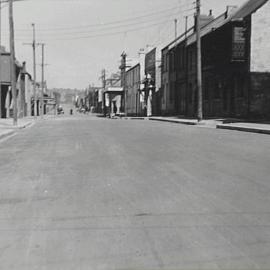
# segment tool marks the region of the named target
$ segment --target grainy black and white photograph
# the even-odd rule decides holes
[[[0,0],[0,270],[270,270],[270,1],[266,0],[10,0]]]

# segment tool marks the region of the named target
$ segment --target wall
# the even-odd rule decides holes
[[[270,0],[265,5],[260,8],[257,12],[252,15],[252,20],[251,41],[251,72],[270,72],[270,15]]]
[[[137,115],[139,111],[139,99],[140,79],[140,64],[138,64],[126,72],[126,88],[127,92],[126,103],[126,110],[127,115]]]
[[[9,83],[9,85],[11,80],[10,67],[10,55],[6,53],[1,55],[1,65],[0,76],[1,82],[5,83]]]
[[[250,115],[251,117],[255,118],[270,119],[270,73],[262,73],[254,72],[252,73],[251,74],[251,88],[252,90],[251,94]]]

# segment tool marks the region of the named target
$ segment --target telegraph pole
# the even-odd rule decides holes
[[[36,84],[36,38],[35,29],[35,25],[36,24],[32,23],[33,31],[33,41],[32,45],[33,49],[33,70],[34,90],[33,88],[34,92],[34,115],[36,118],[37,114],[37,101]]]
[[[16,127],[17,123],[17,97],[16,80],[15,61],[15,53],[14,34],[14,30],[13,11],[13,0],[9,0],[9,18],[10,38],[10,48],[11,76],[11,86],[12,90],[13,108],[13,123]]]
[[[33,42],[31,43],[24,43],[24,45],[31,45],[33,49],[33,83],[34,101],[34,117],[38,116],[37,115],[37,101],[36,84],[36,40],[35,25],[36,24],[32,23],[33,33]]]
[[[106,109],[107,111],[106,106],[106,96],[105,92],[106,82],[106,70],[104,69],[102,69],[101,74],[101,78],[100,78],[102,82],[103,94],[103,113],[105,117],[107,112]]]
[[[123,105],[124,109],[124,114],[126,114],[126,104],[127,100],[126,87],[126,59],[127,55],[124,51],[121,56],[122,57],[121,62],[120,71],[121,69],[121,78],[123,90],[123,97],[124,107]]]
[[[200,0],[196,0],[196,11],[197,9],[196,16],[196,37],[197,43],[196,41],[197,47],[197,93],[198,97],[197,104],[198,102],[197,113],[197,118],[198,122],[202,121],[203,117],[203,113],[202,89],[202,72],[201,53],[201,32],[200,34],[201,29],[200,22],[201,4]]]
[[[1,94],[2,79],[2,74],[1,59],[2,53],[1,49],[2,37],[1,33],[2,23],[2,1],[0,0],[0,92]],[[0,109],[0,119],[2,116],[2,109]],[[1,101],[1,95],[0,96],[0,103]]]
[[[44,59],[44,53],[45,43],[39,43],[36,45],[41,45],[42,49],[42,62],[41,67],[42,71],[41,78],[41,114],[40,114],[43,119],[44,112],[43,110],[44,108],[44,83],[45,85],[44,78],[44,68],[45,64]]]

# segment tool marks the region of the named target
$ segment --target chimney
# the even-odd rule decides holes
[[[209,23],[213,20],[214,20],[214,16],[212,14],[212,10],[209,10],[209,15],[201,14],[200,17],[200,23],[201,27],[202,27]],[[195,18],[194,27],[194,31],[197,31],[195,30],[196,28],[197,22],[197,18],[195,15],[194,20]]]
[[[225,18],[229,18],[227,17],[232,14],[237,8],[237,6],[228,5],[226,8]]]

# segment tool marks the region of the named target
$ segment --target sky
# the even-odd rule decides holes
[[[33,74],[32,47],[24,43],[32,43],[32,23],[35,23],[37,43],[45,43],[45,78],[49,88],[71,88],[84,89],[91,85],[97,86],[101,84],[99,79],[101,71],[104,67],[108,75],[119,70],[120,56],[124,50],[129,59],[136,59],[140,49],[149,46],[164,46],[174,40],[175,30],[174,20],[177,19],[177,29],[178,35],[184,31],[185,23],[185,16],[188,16],[189,27],[193,24],[193,15],[195,11],[195,0],[62,0],[21,0],[14,3],[14,18],[16,58],[21,62],[26,61],[28,73]],[[207,14],[211,8],[215,17],[225,11],[227,5],[242,5],[246,0],[201,0],[202,12]],[[6,3],[2,3],[1,45],[5,46],[9,51],[8,8]],[[37,60],[37,80],[41,79],[41,46],[38,46],[36,54]]]

